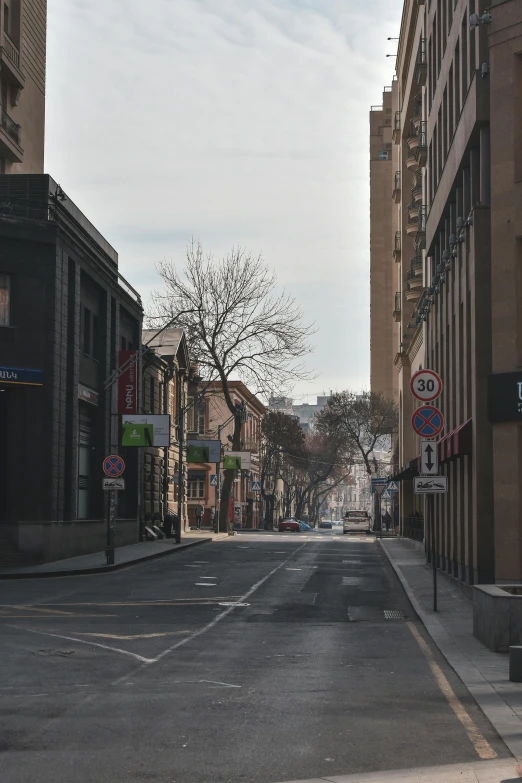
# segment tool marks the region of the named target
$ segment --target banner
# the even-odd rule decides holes
[[[154,428],[152,424],[138,424],[126,422],[123,425],[122,446],[130,446],[151,447],[155,445],[154,440]]]
[[[118,356],[118,368],[125,367],[118,379],[118,413],[125,414],[136,414],[137,410],[138,379],[137,370],[137,351],[120,350]]]

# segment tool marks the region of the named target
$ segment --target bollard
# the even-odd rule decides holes
[[[512,682],[522,682],[522,646],[518,645],[509,647],[509,680]]]

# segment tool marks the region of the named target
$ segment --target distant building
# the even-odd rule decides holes
[[[298,418],[302,430],[306,433],[313,431],[314,427],[313,419],[325,406],[331,396],[318,396],[316,404],[302,403],[294,405],[292,397],[274,397],[269,400],[269,410],[277,410]]]

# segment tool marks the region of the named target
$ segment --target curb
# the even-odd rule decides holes
[[[522,721],[479,670],[455,642],[437,617],[424,611],[401,570],[385,547],[381,543],[381,548],[399,580],[417,616],[423,624],[431,639],[462,682],[515,758],[522,763]]]
[[[95,574],[115,571],[130,567],[146,561],[166,556],[183,550],[187,548],[214,541],[212,538],[205,538],[200,540],[183,543],[174,548],[162,552],[158,552],[141,557],[137,559],[121,563],[116,563],[112,565],[103,565],[82,569],[71,569],[60,571],[45,572],[3,573],[0,572],[0,580],[19,579],[35,579]]]

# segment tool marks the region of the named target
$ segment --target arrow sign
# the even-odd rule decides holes
[[[438,474],[438,447],[437,443],[426,440],[421,440],[420,465],[420,474],[426,476],[433,476]]]

